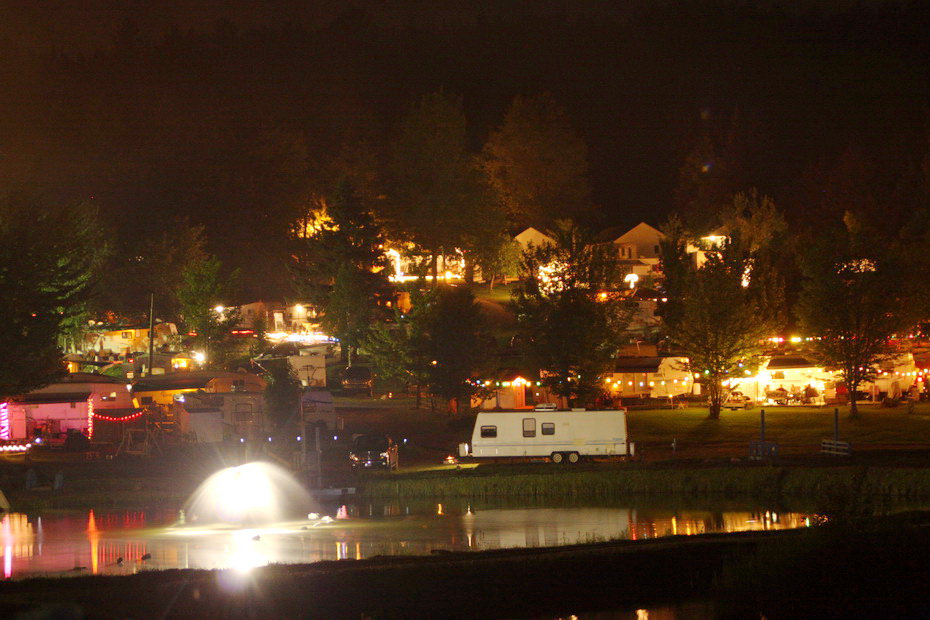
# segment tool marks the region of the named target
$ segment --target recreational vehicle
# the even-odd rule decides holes
[[[480,412],[477,417],[470,444],[459,444],[459,455],[463,457],[486,458],[548,458],[554,463],[576,463],[585,457],[633,457],[633,444],[628,441],[626,413],[625,409],[596,411],[577,410],[560,411],[540,406],[534,410],[493,412]]]

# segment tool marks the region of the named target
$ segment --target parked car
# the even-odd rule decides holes
[[[344,391],[364,391],[372,395],[374,375],[370,367],[352,366],[345,369],[342,374],[341,384]]]
[[[364,434],[354,438],[350,452],[349,457],[353,469],[372,469],[379,468],[394,471],[399,467],[398,446],[389,436],[374,434]]]
[[[722,406],[727,409],[735,410],[740,409],[752,409],[754,405],[754,401],[748,396],[739,391],[733,391],[724,402]]]

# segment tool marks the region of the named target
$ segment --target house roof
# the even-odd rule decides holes
[[[92,393],[88,391],[82,391],[78,392],[35,392],[22,395],[15,398],[14,402],[28,405],[43,404],[62,403],[83,402],[88,400]]]
[[[767,367],[768,370],[776,370],[798,368],[807,368],[812,367],[815,365],[803,356],[797,355],[786,355],[782,356],[773,356],[769,361]]]
[[[238,379],[254,375],[247,373],[216,371],[193,371],[189,372],[171,373],[145,377],[133,384],[133,392],[171,390],[182,389],[198,389],[205,388],[210,381],[217,378]]]
[[[526,245],[528,243],[533,243],[537,246],[543,244],[555,244],[555,239],[536,228],[532,227],[528,227],[515,236],[513,239],[522,245]]]
[[[88,383],[115,384],[126,385],[126,380],[102,374],[79,372],[69,374],[55,383]]]
[[[622,373],[656,373],[664,357],[658,357],[636,356],[634,357],[618,357],[615,363],[615,372]]]
[[[643,287],[638,287],[634,289],[624,289],[619,292],[625,297],[633,300],[646,301],[657,301],[660,297],[660,293],[654,289]]]
[[[627,239],[625,238],[640,230],[656,235],[660,239],[665,237],[665,234],[654,227],[644,222],[640,222],[640,223],[614,239],[614,243],[620,243],[633,242],[633,239]]]

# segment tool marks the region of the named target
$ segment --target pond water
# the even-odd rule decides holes
[[[643,539],[674,535],[796,528],[814,525],[826,519],[821,513],[783,513],[767,508],[732,510],[654,509],[625,502],[589,504],[533,504],[499,501],[401,501],[371,502],[359,500],[325,503],[320,507],[319,518],[283,522],[256,528],[203,527],[180,523],[178,510],[154,512],[96,511],[62,514],[4,514],[0,526],[0,552],[3,578],[14,579],[43,575],[130,574],[145,570],[180,568],[250,568],[270,563],[305,563],[323,560],[362,559],[380,555],[426,555],[442,550],[481,550],[505,548],[552,546],[620,539]]]

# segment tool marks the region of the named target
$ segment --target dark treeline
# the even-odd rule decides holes
[[[173,234],[180,226],[203,225],[208,247],[229,268],[240,267],[245,296],[280,296],[290,288],[284,240],[288,227],[346,173],[370,177],[375,188],[404,113],[423,95],[440,89],[462,97],[470,149],[477,154],[515,96],[552,92],[588,147],[594,203],[600,206],[601,226],[660,222],[690,201],[688,162],[714,171],[713,192],[724,195],[754,187],[775,199],[791,223],[809,226],[851,208],[880,212],[899,223],[926,194],[927,67],[930,8],[921,3],[858,6],[855,11],[755,8],[734,1],[708,9],[705,3],[646,3],[616,8],[588,2],[589,10],[557,9],[558,3],[513,4],[513,12],[504,9],[432,19],[347,8],[325,26],[248,24],[241,19],[193,27],[185,23],[154,33],[127,19],[108,37],[76,49],[6,44],[0,67],[0,183],[30,185],[57,199],[94,201],[109,227],[104,234],[120,259],[132,256],[145,240]]]

